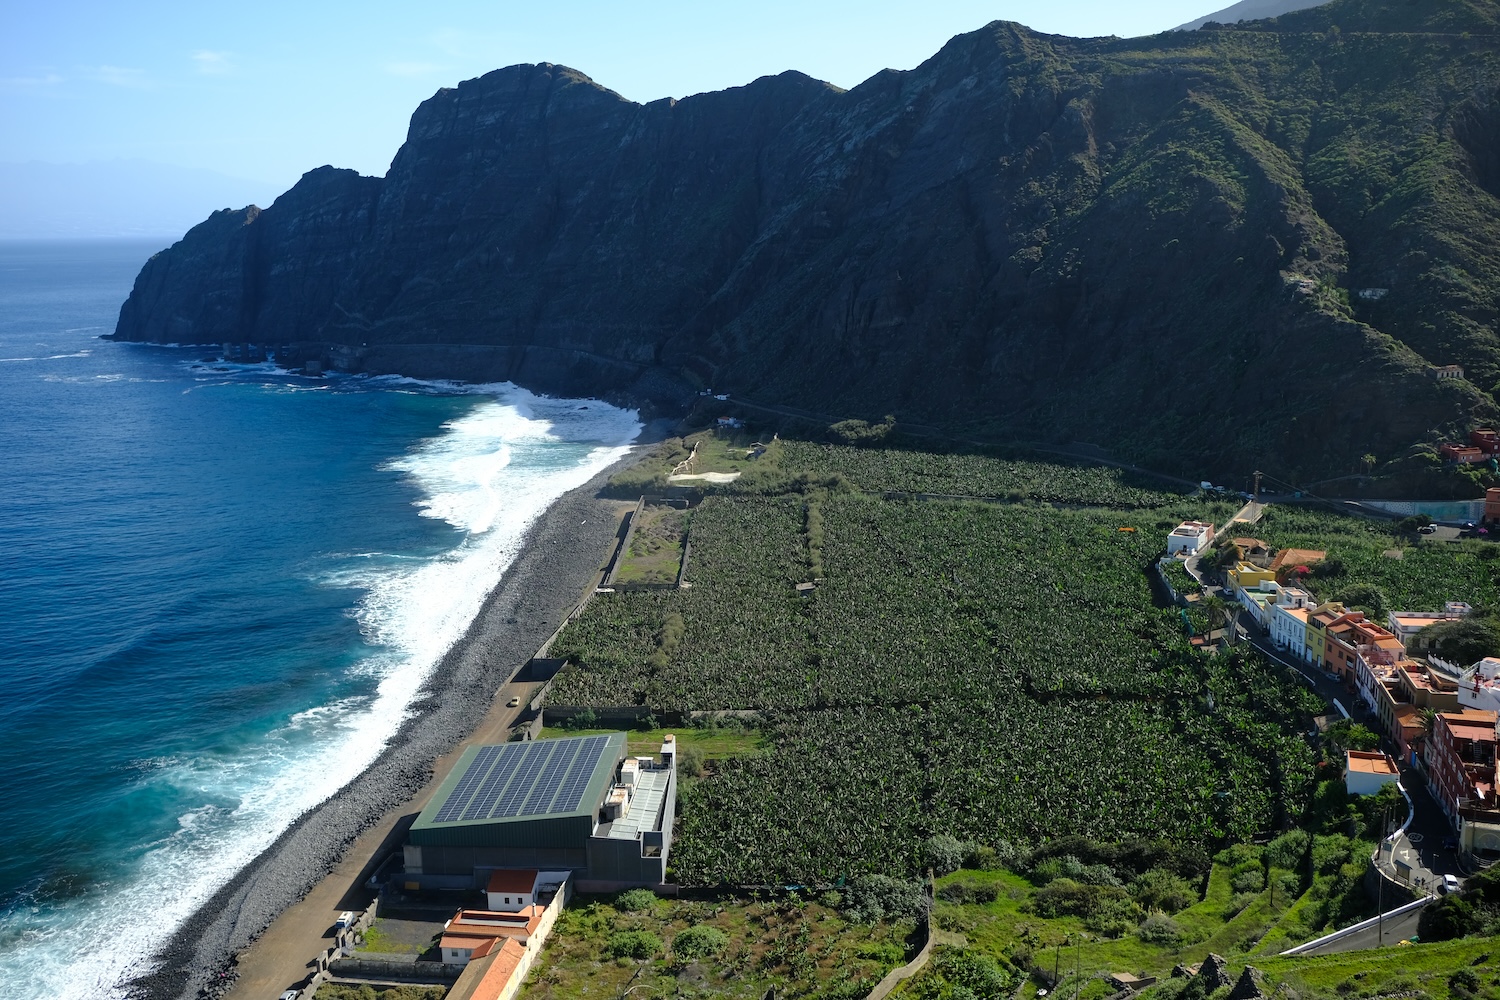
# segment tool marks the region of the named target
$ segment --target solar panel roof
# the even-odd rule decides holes
[[[473,748],[466,753],[417,822],[422,825],[468,823],[553,815],[565,815],[592,810],[594,804],[583,802],[592,784],[607,785],[624,747],[624,733],[511,743]],[[594,781],[602,769],[610,772],[603,780]]]

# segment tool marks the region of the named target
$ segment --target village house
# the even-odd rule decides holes
[[[1378,656],[1367,658],[1362,655],[1359,661],[1360,692],[1377,714],[1383,727],[1397,745],[1403,759],[1414,759],[1428,733],[1422,719],[1423,713],[1456,710],[1458,706],[1458,689],[1455,683],[1435,673],[1422,663],[1400,656],[1384,664]]]
[[[1423,636],[1424,631],[1432,625],[1442,622],[1458,620],[1470,614],[1472,609],[1467,603],[1451,601],[1446,603],[1443,610],[1438,612],[1390,612],[1386,628],[1400,639],[1408,652],[1423,652],[1428,648]]]
[[[1347,792],[1352,795],[1373,795],[1387,784],[1399,782],[1399,770],[1394,760],[1387,753],[1349,750],[1346,753],[1345,782]]]
[[[1268,569],[1241,560],[1226,574],[1235,598],[1263,630],[1269,628],[1269,610],[1281,588],[1275,581],[1274,574]]]
[[[1348,612],[1343,604],[1336,602],[1324,602],[1311,610],[1308,617],[1304,644],[1308,662],[1321,669],[1325,669],[1326,655],[1326,627],[1339,619]]]
[[[1500,812],[1495,793],[1498,739],[1496,731],[1497,715],[1494,711],[1467,710],[1441,713],[1434,718],[1432,735],[1424,754],[1434,799],[1459,833],[1461,850],[1500,850]]]
[[[1282,587],[1270,609],[1270,636],[1277,647],[1300,659],[1307,659],[1304,650],[1309,611],[1313,603],[1312,595],[1298,587]]]
[[[1231,542],[1239,554],[1237,561],[1250,564],[1255,567],[1268,568],[1273,558],[1271,547],[1262,540],[1251,537],[1234,537]]]
[[[1327,555],[1326,551],[1305,549],[1287,548],[1279,551],[1271,562],[1269,568],[1274,573],[1278,579],[1282,579],[1294,569],[1299,566],[1311,567],[1324,561]]]
[[[1444,461],[1453,464],[1476,464],[1486,461],[1488,457],[1480,448],[1450,443],[1443,443],[1438,450]]]
[[[513,939],[505,938],[496,946],[493,940],[474,950],[463,972],[446,995],[446,1000],[507,1000],[518,992],[524,974],[521,970],[528,956],[527,950]]]
[[[1171,531],[1168,537],[1168,546],[1167,551],[1169,556],[1194,556],[1205,550],[1211,544],[1214,533],[1214,524],[1193,520],[1183,522]]]
[[[1363,612],[1349,611],[1330,622],[1325,628],[1324,669],[1347,682],[1355,679],[1358,647],[1372,642],[1381,636],[1374,631],[1378,626],[1368,620]]]
[[[443,963],[451,964],[465,964],[472,958],[475,951],[483,945],[491,946],[502,938],[511,938],[524,946],[540,924],[544,907],[533,905],[516,912],[508,912],[462,909],[446,924],[439,943]]]
[[[1486,657],[1464,672],[1458,687],[1458,701],[1461,708],[1500,712],[1500,658]]]

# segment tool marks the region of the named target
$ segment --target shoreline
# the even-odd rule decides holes
[[[236,958],[266,932],[279,917],[318,888],[344,862],[362,834],[418,811],[410,805],[432,785],[438,763],[466,742],[499,703],[494,696],[557,629],[607,560],[627,503],[598,496],[608,478],[640,457],[631,454],[555,500],[532,524],[513,563],[506,570],[459,641],[447,651],[409,708],[410,714],[374,762],[339,791],[292,823],[274,842],[193,913],[151,957],[157,968],[122,984],[131,1000],[170,1000],[228,996],[237,981]],[[647,423],[633,443],[648,446],[660,430]],[[323,946],[321,939],[310,943],[312,955]],[[356,858],[363,873],[371,858]]]

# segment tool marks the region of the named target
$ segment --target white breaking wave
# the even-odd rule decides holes
[[[149,957],[185,919],[282,833],[296,817],[325,800],[371,764],[408,715],[410,705],[448,649],[463,635],[505,570],[519,553],[527,530],[553,502],[627,453],[641,426],[635,414],[600,402],[541,398],[511,385],[461,387],[388,378],[368,380],[378,388],[473,392],[489,397],[389,467],[406,475],[421,489],[420,514],[442,519],[465,533],[456,548],[429,560],[382,552],[348,554],[365,565],[328,569],[320,583],[366,590],[355,611],[363,633],[379,650],[351,669],[378,680],[373,694],[309,707],[232,758],[154,760],[146,779],[196,804],[181,813],[176,832],[147,848],[132,877],[50,911],[14,912],[0,929],[0,996],[9,1000],[92,1000],[123,995],[122,984],[149,970]]]

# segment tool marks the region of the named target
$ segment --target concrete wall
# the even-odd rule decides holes
[[[652,885],[664,882],[665,856],[642,857],[640,840],[620,840],[593,836],[588,843],[588,874],[591,880],[600,880],[635,885]]]
[[[534,868],[540,870],[577,870],[587,866],[588,860],[584,848],[474,847],[456,847],[425,845],[418,847],[407,845],[405,849],[407,862],[405,881],[431,880],[433,876],[466,879],[463,885],[440,886],[436,880],[431,883],[433,888],[458,888],[474,885],[475,869],[512,868]]]
[[[511,1000],[522,985],[543,948],[563,909],[572,898],[573,883],[570,877],[563,885],[546,908],[536,930],[527,941],[525,953],[498,1000]]]

